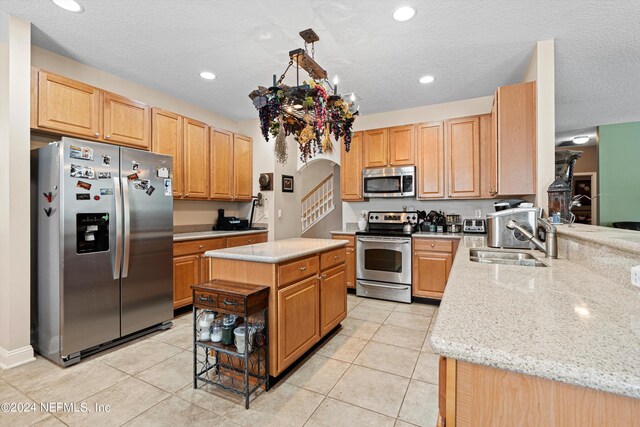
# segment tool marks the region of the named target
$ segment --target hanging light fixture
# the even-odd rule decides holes
[[[275,151],[277,161],[285,163],[287,159],[286,136],[293,135],[298,143],[300,151],[300,159],[305,162],[319,154],[333,151],[332,135],[337,142],[342,138],[347,152],[349,152],[352,134],[352,126],[359,109],[353,95],[350,100],[346,100],[337,93],[338,78],[334,75],[334,86],[328,80],[326,71],[314,59],[315,42],[319,41],[318,35],[310,28],[299,33],[305,43],[303,48],[296,49],[289,52],[289,64],[279,79],[273,74],[273,84],[269,88],[260,86],[248,95],[259,113],[261,130],[264,137],[268,142],[270,135],[276,138]],[[296,72],[296,86],[288,86],[282,83],[288,71],[295,65]],[[300,82],[300,69],[306,71],[311,79]],[[311,51],[307,50],[311,43]]]

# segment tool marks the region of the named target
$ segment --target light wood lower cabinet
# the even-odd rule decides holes
[[[433,239],[413,238],[412,292],[413,296],[430,298],[435,299],[441,299],[444,292],[459,241],[452,239]]]
[[[628,426],[637,426],[640,419],[640,400],[583,387],[500,369],[460,361],[441,357],[441,365],[439,383],[439,424],[449,427],[496,426],[551,426],[574,427]]]
[[[346,318],[346,247],[313,254],[276,264],[227,259],[213,258],[212,279],[248,284],[269,286],[269,363],[270,375],[278,376]]]
[[[201,255],[196,254],[174,257],[173,262],[174,294],[174,308],[178,308],[192,303],[191,286],[197,284],[201,283]]]
[[[342,235],[336,234],[331,237],[337,240],[346,240],[349,242],[346,247],[346,282],[347,288],[356,289],[356,240],[354,235]]]
[[[277,327],[278,333],[278,366],[287,366],[295,361],[318,341],[320,337],[320,299],[319,292],[320,286],[317,277],[313,276],[278,291],[278,323]]]
[[[173,246],[173,256],[174,308],[179,308],[192,304],[192,292],[190,286],[196,284],[204,283],[210,281],[215,275],[213,267],[212,259],[204,256],[204,252],[234,246],[240,246],[265,241],[268,239],[268,232],[246,235],[196,240],[180,242],[175,242]]]
[[[346,267],[344,264],[320,274],[320,305],[321,309],[320,318],[320,331],[321,335],[325,335],[338,325],[345,318],[347,313],[346,298]]]

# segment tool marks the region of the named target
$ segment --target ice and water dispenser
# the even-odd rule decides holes
[[[109,251],[109,213],[80,213],[76,215],[76,221],[77,253],[80,254]]]

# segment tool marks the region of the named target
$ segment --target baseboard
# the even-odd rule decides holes
[[[9,351],[1,347],[0,348],[0,367],[3,369],[8,369],[16,367],[30,362],[35,360],[34,353],[32,346],[30,345],[14,350]]]

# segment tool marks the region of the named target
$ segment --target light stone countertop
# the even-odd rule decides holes
[[[360,230],[356,229],[354,230],[338,230],[330,231],[330,234],[333,235],[355,235],[356,232]]]
[[[267,263],[277,263],[341,247],[347,246],[348,240],[332,239],[293,238],[237,247],[208,251],[203,254],[208,257]]]
[[[173,237],[173,241],[176,242],[193,240],[213,238],[224,237],[228,237],[251,234],[263,233],[268,232],[267,228],[262,230],[255,230],[233,231],[216,230],[214,231],[204,231],[184,233],[175,233]]]
[[[547,268],[475,263],[469,260],[469,247],[486,247],[486,238],[478,236],[463,236],[453,266],[430,340],[431,346],[436,353],[455,359],[554,380],[636,398],[640,398],[640,289],[624,286],[568,260],[549,260],[539,251],[530,252],[546,264]]]
[[[633,251],[638,253],[639,262],[640,264],[640,231],[622,229],[582,224],[574,224],[568,225],[564,224],[555,226],[559,235],[566,235],[567,237],[580,239],[594,243],[604,245],[626,251]]]

